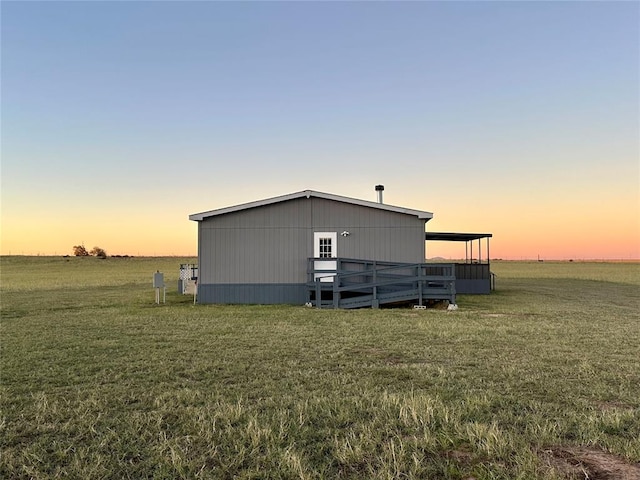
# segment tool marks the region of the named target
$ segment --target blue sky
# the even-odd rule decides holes
[[[2,252],[60,253],[82,240],[118,253],[177,254],[195,253],[195,227],[186,217],[192,213],[310,188],[348,196],[374,199],[373,184],[385,183],[387,202],[435,212],[430,230],[493,231],[496,255],[515,258],[535,255],[618,258],[639,255],[639,3],[629,2],[2,2]],[[606,241],[586,241],[594,228],[608,231]],[[556,240],[539,238],[541,229],[554,229]]]

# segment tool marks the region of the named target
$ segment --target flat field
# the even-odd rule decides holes
[[[459,296],[457,311],[396,309],[345,311],[319,310],[296,306],[201,306],[176,291],[179,264],[193,259],[165,258],[108,258],[1,257],[1,359],[0,478],[44,478],[387,479],[638,479],[640,470],[640,263],[546,263],[496,262],[497,291],[489,296]],[[169,288],[166,305],[155,305],[152,274],[163,270]]]

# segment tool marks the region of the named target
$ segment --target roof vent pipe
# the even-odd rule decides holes
[[[383,197],[384,185],[377,185],[375,186],[375,190],[377,193],[377,199],[378,203],[382,204],[383,202]]]

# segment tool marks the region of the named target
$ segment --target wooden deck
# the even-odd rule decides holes
[[[339,258],[324,259],[310,258],[308,262],[308,301],[317,308],[377,308],[383,305],[411,303],[417,306],[423,306],[428,302],[445,300],[454,304],[456,299],[455,276],[455,264],[435,263],[419,263],[415,264]],[[319,262],[325,263],[335,261],[335,269],[330,270],[314,268]],[[333,275],[333,281],[322,281],[316,277],[320,275]]]

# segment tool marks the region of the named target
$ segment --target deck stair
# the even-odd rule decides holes
[[[377,308],[383,305],[406,303],[422,306],[429,301],[444,300],[455,303],[456,294],[455,287],[455,265],[440,263],[414,263],[382,262],[367,260],[336,258],[336,270],[318,270],[313,267],[318,259],[310,258],[308,271],[309,279],[307,285],[309,302],[318,308]],[[319,275],[333,274],[333,281],[314,280]]]

